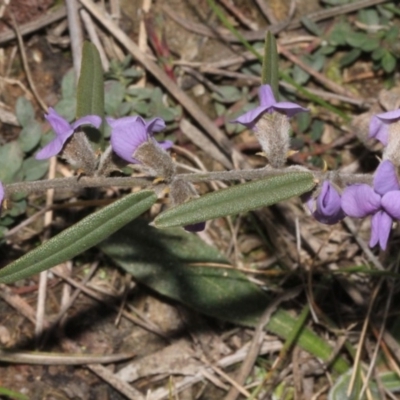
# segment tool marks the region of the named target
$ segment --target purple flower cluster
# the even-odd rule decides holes
[[[316,200],[316,209],[312,215],[319,221],[326,224],[333,224],[338,222],[346,216],[357,218],[363,218],[367,216],[372,216],[371,225],[371,236],[369,244],[371,248],[379,243],[382,250],[386,249],[392,225],[393,220],[400,220],[400,186],[396,172],[396,168],[389,160],[385,160],[378,167],[375,173],[372,187],[366,184],[356,184],[346,187],[341,196],[328,180],[323,183],[321,191]],[[312,203],[309,201],[309,207],[312,208]]]

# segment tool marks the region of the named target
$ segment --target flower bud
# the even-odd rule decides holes
[[[290,124],[287,116],[278,112],[264,113],[256,123],[254,131],[257,138],[271,166],[275,168],[282,168],[285,164],[287,159],[290,143],[290,138],[289,134],[290,130]]]

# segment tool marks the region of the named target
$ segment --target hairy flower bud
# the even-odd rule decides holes
[[[147,167],[152,171],[155,176],[160,177],[168,181],[172,179],[175,174],[176,169],[173,161],[170,155],[153,139],[149,138],[146,142],[142,143],[135,151],[132,156],[142,164]]]
[[[64,146],[61,156],[75,169],[80,171],[86,175],[90,176],[94,174],[97,166],[97,158],[93,149],[86,135],[82,130],[77,130],[74,134]]]
[[[278,112],[276,112],[263,114],[257,122],[255,126],[254,132],[271,166],[275,168],[280,168],[285,165],[288,154],[290,142],[290,138],[289,134],[290,130],[290,125],[287,116]]]

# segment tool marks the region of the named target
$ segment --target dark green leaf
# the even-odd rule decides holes
[[[378,38],[374,38],[372,37],[362,45],[361,49],[366,52],[371,52],[380,47],[381,45],[380,41]]]
[[[316,22],[315,22],[306,16],[301,18],[301,21],[305,28],[311,33],[318,37],[322,37],[323,36],[323,32],[319,27]]]
[[[362,52],[360,49],[356,48],[354,48],[343,56],[340,60],[340,65],[341,67],[345,67],[350,65],[354,62],[361,56]]]
[[[376,26],[380,24],[380,20],[379,15],[376,9],[370,8],[366,9],[361,9],[357,14],[357,19],[363,24],[367,26],[371,26],[375,25]]]
[[[125,90],[124,86],[120,82],[116,81],[106,81],[104,87],[105,85],[105,113],[109,115],[116,115],[116,111],[120,106],[124,98]]]
[[[23,128],[20,133],[18,139],[20,146],[21,150],[25,152],[29,152],[35,148],[39,143],[41,139],[42,133],[41,127],[39,123],[35,121],[31,121],[31,123]]]
[[[391,52],[386,51],[383,56],[381,60],[382,67],[386,73],[390,73],[393,72],[396,66],[397,62],[396,58],[390,53]]]
[[[376,61],[382,58],[384,55],[386,51],[383,47],[380,47],[378,48],[372,52],[371,57],[374,61]]]
[[[11,283],[48,269],[72,258],[97,244],[150,208],[158,198],[152,191],[142,191],[142,192],[131,194],[124,197],[85,218],[76,224],[55,236],[40,246],[0,270],[0,282],[5,283]]]
[[[0,181],[4,183],[10,183],[14,181],[14,177],[21,168],[24,155],[17,141],[12,141],[0,147]]]
[[[183,226],[229,215],[233,215],[276,203],[304,193],[311,190],[315,185],[313,175],[307,172],[294,172],[237,185],[229,188],[210,193],[172,208],[159,215],[154,221],[156,226],[162,228],[168,227]]]
[[[68,98],[64,98],[59,101],[55,107],[55,110],[64,117],[70,122],[74,120],[75,119],[76,109],[76,99],[75,97],[72,97]]]
[[[7,212],[10,217],[16,217],[24,213],[25,213],[27,205],[26,201],[25,199],[17,202],[12,202],[12,208]]]
[[[347,37],[346,41],[351,47],[362,49],[363,45],[370,40],[367,34],[359,32],[355,32],[348,36]]]
[[[27,99],[23,97],[19,97],[17,100],[15,110],[16,116],[18,121],[22,127],[28,127],[31,122],[35,119],[35,115],[34,110],[32,105]]]
[[[338,45],[342,46],[346,44],[346,40],[348,36],[353,34],[351,27],[346,21],[342,20],[335,24],[335,25],[329,37],[329,43],[333,46],[338,46]]]
[[[75,99],[76,95],[76,86],[74,70],[70,69],[64,76],[62,80],[61,87],[62,98],[65,99]]]
[[[217,101],[221,103],[231,103],[235,102],[239,100],[243,97],[243,94],[241,90],[240,90],[235,86],[230,86],[226,85],[224,86],[218,86],[218,91],[216,91],[212,93],[212,97]]]
[[[314,120],[311,125],[311,131],[310,136],[312,141],[315,142],[319,140],[322,136],[324,130],[325,124],[324,122],[320,120],[314,119]]]
[[[49,160],[37,160],[33,157],[29,157],[23,161],[22,168],[24,175],[24,180],[29,181],[34,181],[43,178],[47,172],[49,167]]]

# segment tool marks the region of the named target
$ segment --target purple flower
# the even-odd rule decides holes
[[[252,129],[260,116],[264,113],[271,113],[275,111],[279,112],[291,117],[297,113],[303,111],[308,111],[308,109],[302,107],[294,103],[290,102],[276,102],[272,89],[270,85],[262,85],[259,89],[259,95],[260,105],[254,109],[249,111],[236,119],[232,122],[237,122],[242,124],[251,129]]]
[[[389,139],[389,130],[390,124],[394,123],[400,120],[400,109],[396,110],[383,113],[374,115],[371,119],[369,129],[369,137],[374,138],[380,141],[383,145],[387,146]]]
[[[386,160],[379,165],[376,171],[373,182],[373,188],[365,184],[358,184],[347,187],[342,194],[342,207],[345,213],[351,217],[362,218],[368,215],[372,215],[371,228],[371,236],[369,245],[372,247],[379,243],[382,250],[386,249],[387,244],[392,225],[393,219],[400,220],[400,187],[396,172],[396,168],[390,161]]]
[[[174,144],[170,141],[156,142],[153,137],[153,132],[158,132],[165,128],[165,122],[160,118],[154,118],[149,121],[145,121],[141,116],[134,116],[132,117],[125,117],[117,119],[107,118],[106,119],[112,130],[111,133],[111,145],[113,149],[121,158],[130,163],[141,163],[133,157],[133,156],[138,147],[147,141],[152,140],[165,150],[169,148]]]
[[[56,112],[53,108],[49,108],[49,113],[44,116],[50,124],[56,134],[55,138],[36,154],[36,159],[40,160],[49,158],[60,153],[65,143],[72,135],[77,128],[82,125],[92,125],[98,129],[102,121],[100,117],[95,115],[90,115],[80,118],[71,124]]]
[[[338,222],[345,217],[344,213],[341,206],[341,200],[340,195],[337,191],[332,185],[329,181],[324,181],[322,185],[321,191],[316,200],[316,207],[315,211],[313,211],[315,200],[308,201],[308,206],[312,212],[314,217],[320,222],[329,225],[334,224]]]

